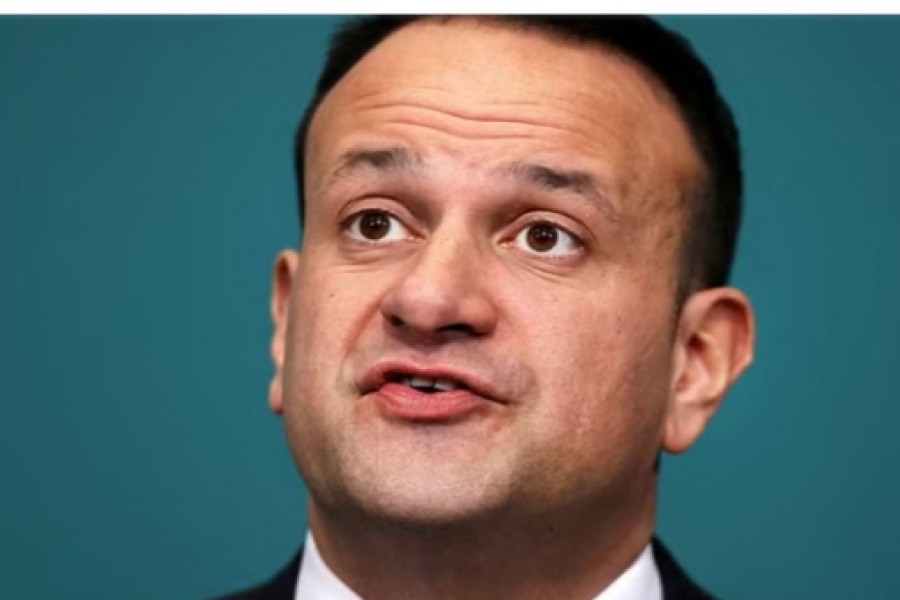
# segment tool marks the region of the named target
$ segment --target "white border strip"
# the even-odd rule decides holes
[[[758,0],[754,2],[739,0],[729,3],[725,11],[723,3],[710,0],[650,0],[626,2],[587,2],[583,0],[558,0],[527,5],[520,0],[456,0],[428,2],[428,12],[465,14],[526,12],[533,13],[580,13],[601,11],[611,13],[689,14],[815,14],[825,9],[830,14],[897,14],[900,9],[900,4],[886,0],[868,0],[821,2],[806,0]],[[252,2],[233,0],[214,2],[207,0],[81,0],[6,0],[0,9],[3,14],[213,14],[327,14],[416,13],[422,9],[422,3],[408,0],[334,0],[320,1],[260,0]]]

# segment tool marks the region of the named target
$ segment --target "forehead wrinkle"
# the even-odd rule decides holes
[[[371,109],[409,106],[438,111],[463,119],[479,121],[504,120],[508,109],[530,109],[537,113],[561,113],[567,116],[579,114],[578,101],[549,91],[532,91],[521,99],[514,99],[507,96],[473,97],[472,93],[461,93],[438,86],[426,86],[422,85],[372,92],[359,97],[354,103],[364,110]],[[539,119],[526,117],[521,120],[528,124],[542,124]],[[591,93],[580,91],[579,96],[590,99]],[[556,106],[548,101],[561,105]]]
[[[434,112],[458,119],[477,123],[504,122],[520,124],[537,127],[559,128],[547,123],[548,119],[519,113],[512,119],[508,109],[523,109],[532,108],[537,112],[545,113],[549,111],[568,112],[537,101],[500,101],[484,98],[473,101],[472,96],[450,93],[437,88],[428,91],[432,94],[426,98],[420,98],[414,93],[392,91],[374,94],[355,103],[361,111],[376,111],[380,109],[392,109]],[[435,92],[449,96],[445,99],[433,97]],[[370,97],[379,96],[377,100]]]
[[[663,90],[656,90],[660,86],[640,68],[626,63],[615,68],[607,66],[598,71],[610,84],[606,86],[589,86],[577,79],[569,79],[565,91],[557,90],[551,85],[522,89],[505,86],[499,91],[492,86],[469,85],[463,93],[447,85],[414,83],[402,77],[389,89],[385,89],[380,74],[358,74],[349,91],[355,96],[352,103],[364,110],[406,105],[443,112],[451,116],[474,121],[506,121],[504,109],[532,109],[541,116],[518,115],[516,120],[533,126],[548,126],[547,121],[560,118],[581,121],[575,131],[596,126],[605,131],[609,122],[601,110],[584,111],[584,103],[600,103],[596,106],[618,105],[630,107],[629,119],[633,124],[646,123],[648,109],[662,104],[677,112]],[[600,49],[594,49],[616,61],[622,60]],[[623,119],[624,112],[616,116]]]
[[[591,140],[597,137],[582,132],[601,130],[609,137],[613,137],[606,119],[580,109],[578,102],[564,96],[546,92],[539,93],[540,99],[533,99],[534,92],[520,100],[493,96],[475,98],[469,93],[460,93],[437,86],[394,86],[401,89],[378,90],[379,83],[374,81],[353,85],[353,98],[345,110],[356,111],[358,117],[378,118],[387,112],[389,121],[428,125],[438,122],[470,122],[481,138],[484,125],[496,124],[501,126],[520,127],[532,131],[542,130]],[[623,145],[623,149],[629,145],[627,140],[616,138],[616,143]],[[402,112],[401,118],[390,118],[392,112]],[[590,92],[580,92],[584,98],[591,98]],[[376,86],[375,91],[364,90],[370,85]]]
[[[542,132],[558,136],[573,136],[573,131],[565,126],[552,124],[544,120],[518,115],[466,115],[444,107],[436,107],[419,104],[406,103],[386,105],[368,108],[358,114],[376,118],[378,127],[406,126],[430,129],[463,139],[520,138],[539,138]]]
[[[367,137],[372,144],[382,134],[387,134],[386,146],[397,140],[410,151],[406,156],[395,155],[390,157],[389,165],[398,172],[400,166],[411,171],[422,164],[424,157],[416,152],[421,144],[408,136],[409,130],[419,129],[463,141],[531,141],[541,143],[550,154],[556,153],[558,141],[546,145],[549,135],[559,141],[570,140],[579,147],[586,148],[599,142],[595,136],[585,134],[583,128],[545,115],[509,114],[507,107],[529,108],[546,113],[548,109],[561,111],[537,102],[492,102],[489,113],[472,104],[468,96],[453,94],[455,99],[469,102],[459,111],[440,100],[422,98],[399,91],[379,91],[362,94],[357,87],[356,97],[338,110],[339,103],[333,104],[338,98],[330,98],[323,105],[323,110],[315,117],[311,131],[311,150],[321,146],[315,141],[322,132],[321,122],[334,119],[335,123],[326,129],[339,140],[346,131],[360,137],[363,146]],[[339,166],[342,175],[353,173],[358,166],[355,160],[346,168]],[[343,164],[350,152],[339,153],[338,163]],[[569,119],[579,116],[562,109]],[[374,157],[379,164],[386,162],[382,157]],[[310,151],[307,156],[311,158],[319,153]]]

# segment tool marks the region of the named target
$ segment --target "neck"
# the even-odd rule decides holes
[[[311,499],[310,520],[312,532],[324,561],[339,578],[359,595],[368,599],[464,598],[469,599],[512,597],[525,599],[554,597],[589,598],[598,594],[617,578],[638,556],[652,536],[656,494],[651,494],[641,507],[632,503],[622,514],[612,515],[605,511],[573,515],[571,509],[564,515],[542,515],[523,520],[431,526],[356,518],[332,514]]]

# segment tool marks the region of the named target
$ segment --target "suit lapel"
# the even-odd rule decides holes
[[[692,581],[681,568],[666,548],[658,539],[654,538],[652,542],[652,546],[655,562],[660,575],[663,591],[663,600],[713,600],[713,596],[709,595]]]

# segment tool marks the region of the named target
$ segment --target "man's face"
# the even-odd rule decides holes
[[[457,20],[448,24],[416,24],[398,31],[366,56],[328,95],[313,121],[307,146],[305,239],[301,256],[285,254],[281,260],[286,327],[274,345],[289,444],[318,506],[345,509],[403,522],[450,523],[499,514],[535,515],[565,506],[620,508],[652,495],[653,471],[673,386],[674,293],[685,196],[702,169],[687,133],[669,100],[632,62],[593,46],[576,46],[492,25]]]

